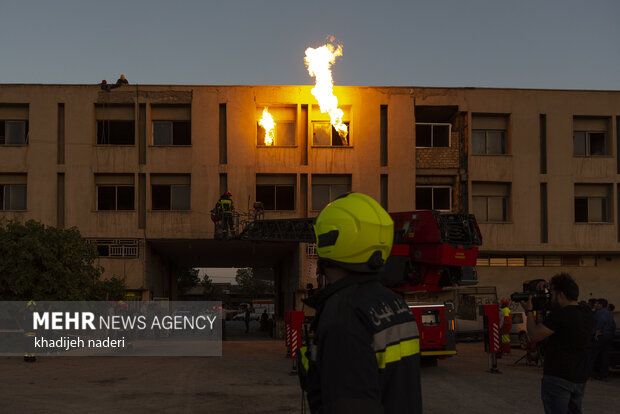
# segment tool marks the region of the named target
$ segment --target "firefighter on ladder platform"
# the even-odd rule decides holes
[[[502,334],[501,338],[502,342],[502,353],[506,354],[510,353],[511,349],[511,343],[510,334],[512,327],[512,320],[509,307],[510,303],[508,300],[502,300],[501,302],[502,306],[501,311],[503,316],[502,323]]]
[[[233,218],[234,210],[233,200],[231,199],[232,195],[229,191],[225,191],[217,202],[215,207],[212,211],[212,219],[216,225],[216,237],[219,229],[219,236],[223,238],[230,238],[236,235]]]
[[[315,334],[311,344],[298,351],[300,381],[312,413],[407,413],[414,414],[422,412],[420,373],[420,348],[418,331],[414,316],[402,297],[383,286],[379,281],[378,275],[391,251],[394,231],[393,221],[387,213],[374,199],[359,193],[348,193],[335,200],[321,211],[314,224],[321,273],[326,275],[328,283],[322,290],[305,300],[306,304],[316,309],[316,315],[311,327]]]

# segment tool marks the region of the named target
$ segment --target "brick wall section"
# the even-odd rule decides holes
[[[452,133],[452,146],[448,148],[416,148],[416,168],[459,168],[459,149],[457,144],[459,135],[458,133]]]

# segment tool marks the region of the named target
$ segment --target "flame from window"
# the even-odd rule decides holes
[[[268,111],[268,107],[265,107],[262,114],[262,118],[260,119],[259,124],[265,131],[265,145],[270,146],[274,145],[275,135],[275,122],[272,116]]]
[[[343,111],[338,108],[338,99],[333,93],[333,81],[331,67],[337,57],[342,55],[342,44],[335,47],[329,43],[317,48],[307,48],[305,52],[305,63],[311,76],[315,77],[316,81],[315,87],[311,91],[317,100],[320,108],[321,113],[328,113],[330,117],[332,126],[336,129],[342,140],[346,143],[348,129],[343,120]]]

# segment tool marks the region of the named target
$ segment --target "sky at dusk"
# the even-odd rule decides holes
[[[93,84],[105,79],[114,82],[122,72],[131,83],[147,84],[228,85],[308,85],[314,83],[303,63],[305,48],[321,46],[331,34],[343,47],[343,54],[333,66],[336,85],[489,87],[620,90],[620,1],[533,0],[315,1],[273,0],[178,1],[0,0],[0,83],[48,83]]]

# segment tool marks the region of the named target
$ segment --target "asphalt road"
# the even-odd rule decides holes
[[[270,340],[253,325],[249,334],[245,334],[243,322],[228,324],[230,341],[223,342],[223,357],[39,357],[36,363],[28,364],[15,357],[0,357],[0,413],[40,413],[99,412],[107,414],[117,412],[146,413],[300,413],[301,396],[296,376],[290,376],[291,360],[286,358],[283,342]],[[424,413],[543,413],[538,393],[542,369],[534,366],[510,365],[523,353],[519,350],[499,362],[500,374],[487,373],[488,362],[481,343],[463,343],[458,346],[459,355],[422,370]],[[584,413],[620,413],[620,371],[614,371],[608,382],[592,381],[587,384],[584,405]]]

